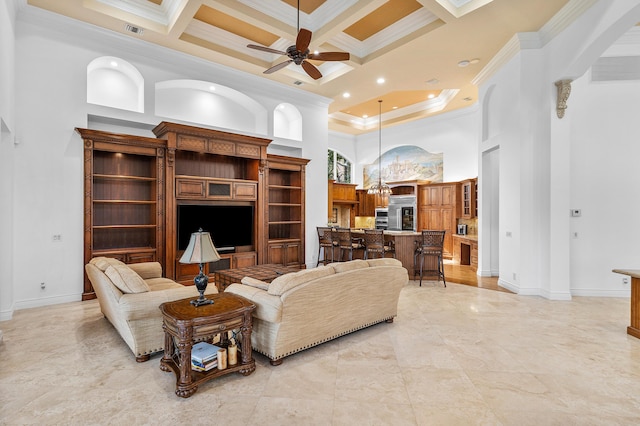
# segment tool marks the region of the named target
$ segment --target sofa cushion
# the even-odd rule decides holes
[[[367,260],[368,264],[372,267],[383,266],[402,266],[402,263],[398,260],[394,258],[378,258],[374,259],[371,259]]]
[[[323,277],[334,274],[335,272],[334,268],[328,265],[326,266],[322,266],[312,269],[306,269],[298,272],[285,274],[273,280],[268,288],[268,294],[279,296],[283,294],[287,291],[301,284]]]
[[[134,271],[125,265],[112,264],[108,266],[104,272],[118,289],[124,293],[139,293],[148,292],[150,289],[143,279]]]
[[[117,259],[113,258],[101,257],[94,257],[96,258],[91,259],[90,263],[97,267],[99,269],[103,272],[105,272],[108,267],[108,266],[113,265],[126,265],[125,264]]]
[[[269,286],[269,283],[254,278],[248,277],[243,277],[241,281],[242,284],[257,288],[264,290],[268,290]]]
[[[353,260],[346,262],[338,262],[327,265],[333,267],[336,273],[341,273],[353,270],[361,269],[369,267],[369,263],[364,260]]]

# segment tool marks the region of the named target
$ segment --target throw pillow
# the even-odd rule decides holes
[[[110,279],[116,287],[124,293],[141,293],[150,291],[150,289],[143,279],[134,271],[125,265],[124,264],[120,265],[114,264],[116,265],[110,265],[106,268],[105,273]]]
[[[97,257],[92,259],[91,259],[90,263],[97,267],[99,269],[103,272],[105,272],[108,267],[108,266],[113,265],[126,265],[125,264],[117,259],[113,258],[101,257]]]
[[[249,277],[243,277],[241,281],[242,284],[257,288],[264,290],[268,290],[270,284],[263,281]]]

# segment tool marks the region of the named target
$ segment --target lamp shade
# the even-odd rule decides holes
[[[180,259],[180,263],[191,264],[201,264],[220,260],[220,257],[212,242],[209,232],[204,232],[200,229],[199,231],[191,234],[190,240],[187,248]]]

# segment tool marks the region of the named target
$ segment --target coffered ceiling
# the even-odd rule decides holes
[[[299,17],[296,0],[28,0],[28,4],[218,63],[334,99],[329,108],[329,127],[340,132],[359,134],[377,126],[379,99],[383,100],[384,125],[404,122],[473,105],[477,99],[477,89],[471,82],[515,33],[537,31],[570,0],[301,0]],[[271,74],[262,71],[289,59],[285,56],[246,48],[249,43],[283,51],[294,44],[299,27],[312,31],[310,50],[322,52],[337,51],[350,53],[350,59],[344,62],[312,61],[323,75],[317,81],[308,76],[300,66],[293,63]]]

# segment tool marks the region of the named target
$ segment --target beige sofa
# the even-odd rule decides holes
[[[195,286],[184,286],[162,276],[162,268],[159,262],[149,262],[126,265],[116,259],[101,257],[95,257],[84,267],[95,291],[102,312],[116,329],[135,355],[138,362],[147,361],[154,352],[164,351],[164,333],[162,327],[162,316],[159,306],[165,302],[187,298],[197,298],[198,292]],[[210,284],[204,294],[217,293],[216,285]]]
[[[231,292],[251,300],[257,307],[253,314],[252,344],[253,349],[269,357],[272,365],[278,365],[287,356],[346,334],[383,321],[392,322],[397,313],[397,307],[400,291],[408,283],[408,272],[397,259],[382,259],[360,260],[331,264],[280,276],[269,284],[247,278],[226,288],[225,292]]]

